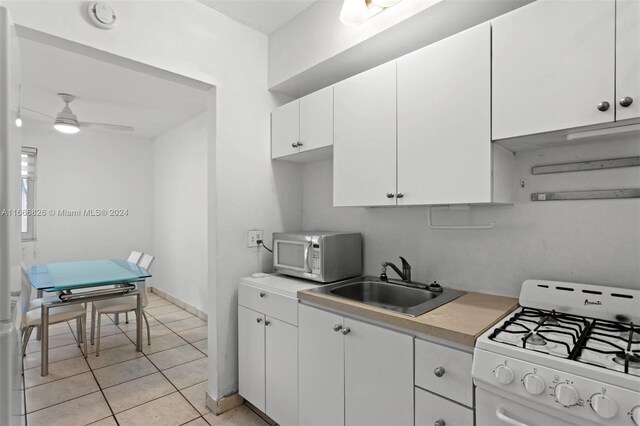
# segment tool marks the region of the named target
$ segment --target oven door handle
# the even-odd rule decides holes
[[[506,415],[506,411],[503,407],[499,406],[496,410],[496,417],[505,423],[514,426],[529,426],[512,418]]]

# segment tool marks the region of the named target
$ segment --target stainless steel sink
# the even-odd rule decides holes
[[[449,289],[445,289],[441,292],[434,292],[426,289],[409,287],[403,284],[366,280],[360,280],[344,283],[330,284],[313,290],[318,292],[348,299],[366,304],[391,310],[411,316],[419,316],[461,296],[464,292]]]

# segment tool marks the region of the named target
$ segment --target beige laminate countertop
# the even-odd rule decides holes
[[[461,344],[473,347],[478,336],[479,336],[518,306],[518,300],[514,298],[473,292],[469,292],[458,298],[418,317],[412,317],[389,310],[372,306],[342,298],[309,290],[304,290],[297,293],[298,297],[302,300],[346,313],[355,315],[395,326],[449,340]]]

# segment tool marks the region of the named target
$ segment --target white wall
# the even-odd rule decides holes
[[[208,313],[207,294],[207,271],[207,130],[206,115],[202,113],[161,135],[153,140],[153,253],[156,257],[153,267],[154,286],[188,304]]]
[[[434,224],[497,223],[492,230],[432,230],[427,227],[427,207],[367,208],[332,208],[332,165],[330,160],[304,165],[304,184],[303,223],[305,229],[328,229],[361,231],[364,235],[364,266],[366,274],[379,275],[381,261],[391,261],[399,265],[397,257],[402,255],[412,264],[414,280],[422,282],[436,280],[446,286],[505,295],[517,296],[523,280],[533,278],[640,288],[640,199],[577,201],[530,202],[530,192],[548,191],[629,188],[637,187],[640,180],[639,167],[609,170],[533,176],[530,172],[532,166],[537,165],[640,155],[640,146],[636,136],[616,141],[568,147],[559,147],[520,153],[516,156],[517,172],[513,182],[517,189],[517,203],[512,206],[472,207],[470,212],[434,211]],[[520,188],[520,177],[527,179],[526,188]]]
[[[346,26],[338,20],[343,1],[318,1],[281,28],[269,36],[269,88],[278,92],[297,97],[304,95],[371,68],[520,7],[533,0],[405,0],[375,16],[366,22],[356,26]]]
[[[151,140],[124,134],[86,129],[75,135],[63,135],[52,129],[51,124],[24,119],[22,145],[38,148],[37,163],[36,208],[49,210],[68,209],[128,209],[128,215],[107,217],[45,215],[36,219],[37,242],[23,242],[23,259],[26,264],[105,258],[126,258],[132,250],[151,251],[152,179]]]
[[[256,249],[246,248],[246,229],[259,226],[268,236],[273,231],[301,228],[301,174],[299,165],[271,164],[269,142],[269,115],[275,104],[267,89],[267,37],[194,1],[154,1],[151,13],[148,1],[110,1],[118,14],[118,27],[108,31],[94,28],[85,17],[86,1],[6,1],[16,23],[25,27],[215,85],[215,98],[207,116],[209,126],[215,126],[215,132],[210,134],[207,154],[208,172],[208,278],[209,316],[209,391],[215,399],[237,391],[237,285],[239,278],[261,269],[269,261],[260,258]]]

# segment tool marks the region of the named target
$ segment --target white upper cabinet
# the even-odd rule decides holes
[[[393,61],[377,67],[336,84],[334,88],[334,174],[333,202],[334,206],[363,206],[396,205],[396,62]]]
[[[616,121],[640,118],[640,0],[618,0],[616,6]]]
[[[328,157],[324,154],[300,156],[292,155],[316,150],[322,148],[331,147],[333,143],[333,85],[282,106],[273,111],[271,124],[272,128],[272,159],[282,158],[287,160],[303,162]]]
[[[614,122],[615,104],[614,82],[615,74],[615,16],[616,2],[611,0],[568,1],[539,0],[496,19],[492,22],[493,32],[493,90],[493,139],[495,140],[609,122]],[[632,43],[638,43],[637,37]]]
[[[272,112],[271,122],[272,132],[272,159],[278,158],[294,154],[299,152],[298,142],[300,142],[299,120],[300,118],[300,100],[295,100],[276,109]]]
[[[333,145],[333,85],[304,97],[300,99],[300,151],[303,152]]]
[[[398,199],[398,205],[429,204],[481,203],[492,201],[492,154],[490,106],[491,98],[491,28],[488,22],[398,59],[397,69],[398,111],[398,192],[404,195]]]

